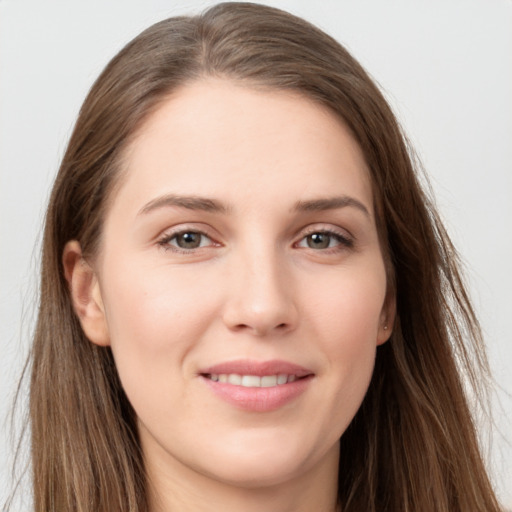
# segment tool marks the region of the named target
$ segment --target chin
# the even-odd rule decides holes
[[[292,442],[288,439],[286,443],[281,439],[265,440],[261,439],[258,443],[253,439],[251,443],[237,443],[225,446],[220,457],[222,464],[208,464],[209,461],[203,460],[203,470],[208,465],[207,471],[211,477],[237,487],[254,489],[279,485],[296,479],[307,472],[317,464],[325,461],[330,455],[329,451],[322,456],[318,451],[313,449],[309,450],[305,449],[304,443]],[[213,461],[218,462],[217,456]]]
[[[305,470],[304,465],[296,461],[277,461],[271,458],[264,460],[260,457],[245,457],[245,460],[239,460],[229,467],[215,468],[215,473],[208,474],[209,477],[221,481],[234,487],[249,489],[270,488],[295,479]]]

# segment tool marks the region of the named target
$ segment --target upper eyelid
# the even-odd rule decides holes
[[[192,222],[188,223],[184,223],[162,230],[160,234],[155,237],[156,241],[168,240],[182,233],[191,232],[196,232],[208,238],[215,243],[220,244],[218,239],[222,238],[216,230],[208,225]],[[318,222],[310,224],[299,229],[293,236],[294,244],[311,234],[316,233],[323,233],[330,234],[341,237],[346,239],[355,240],[356,238],[348,229],[327,223]]]
[[[331,224],[327,225],[323,223],[316,223],[305,227],[298,231],[296,236],[302,238],[311,234],[319,232],[322,233],[330,233],[348,239],[355,240],[355,237],[348,229],[337,226]]]
[[[209,238],[214,239],[216,234],[212,234],[212,229],[207,226],[200,225],[200,227],[195,223],[191,222],[190,224],[186,223],[181,223],[178,225],[164,229],[156,236],[156,240],[160,240],[164,238],[171,238],[180,234],[188,232],[193,232],[201,234]]]
[[[168,233],[164,233],[161,238],[161,240],[171,240],[182,234],[189,233],[195,233],[205,237],[213,241],[212,237],[206,233],[202,231],[197,230],[193,230],[189,229],[191,230],[184,230]]]
[[[183,227],[183,228],[168,230],[164,230],[161,234],[156,237],[155,241],[156,245],[165,250],[184,254],[191,254],[214,247],[219,247],[221,244],[213,237],[203,229]],[[205,246],[187,249],[171,243],[179,235],[188,232],[192,232],[197,233],[207,238],[209,242]]]

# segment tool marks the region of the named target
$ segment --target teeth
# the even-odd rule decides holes
[[[211,374],[205,376],[216,382],[227,383],[234,385],[245,387],[273,387],[277,385],[282,385],[293,382],[298,379],[296,375],[281,374],[275,375],[262,376],[231,374]]]
[[[261,387],[269,387],[276,386],[277,384],[277,376],[264,376],[262,377],[261,378]]]
[[[229,374],[227,380],[227,381],[229,384],[238,385],[242,385],[242,376],[241,376],[237,374]]]
[[[243,375],[241,381],[241,385],[244,387],[261,387],[261,378],[257,376],[245,375]]]

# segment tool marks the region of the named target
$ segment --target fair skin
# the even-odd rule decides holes
[[[82,328],[91,342],[112,348],[123,387],[137,415],[140,437],[150,482],[152,511],[335,511],[339,440],[361,404],[371,378],[377,346],[389,339],[395,302],[387,296],[386,272],[377,232],[369,174],[361,151],[344,124],[326,109],[294,93],[256,90],[226,81],[209,79],[190,84],[171,95],[143,126],[126,154],[126,168],[108,208],[100,251],[92,261],[84,262],[78,241],[68,242],[62,259]]]

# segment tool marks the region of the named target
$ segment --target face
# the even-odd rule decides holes
[[[361,152],[345,125],[328,110],[294,93],[257,91],[221,80],[193,83],[174,94],[150,117],[127,152],[125,171],[106,216],[101,250],[94,264],[94,276],[90,283],[98,312],[93,321],[82,315],[83,328],[94,343],[110,345],[127,395],[137,415],[142,446],[148,464],[171,471],[176,468],[238,485],[257,486],[284,482],[316,468],[337,466],[339,439],[359,408],[371,379],[377,345],[387,340],[392,313],[386,304],[386,274],[376,228],[369,174]]]

